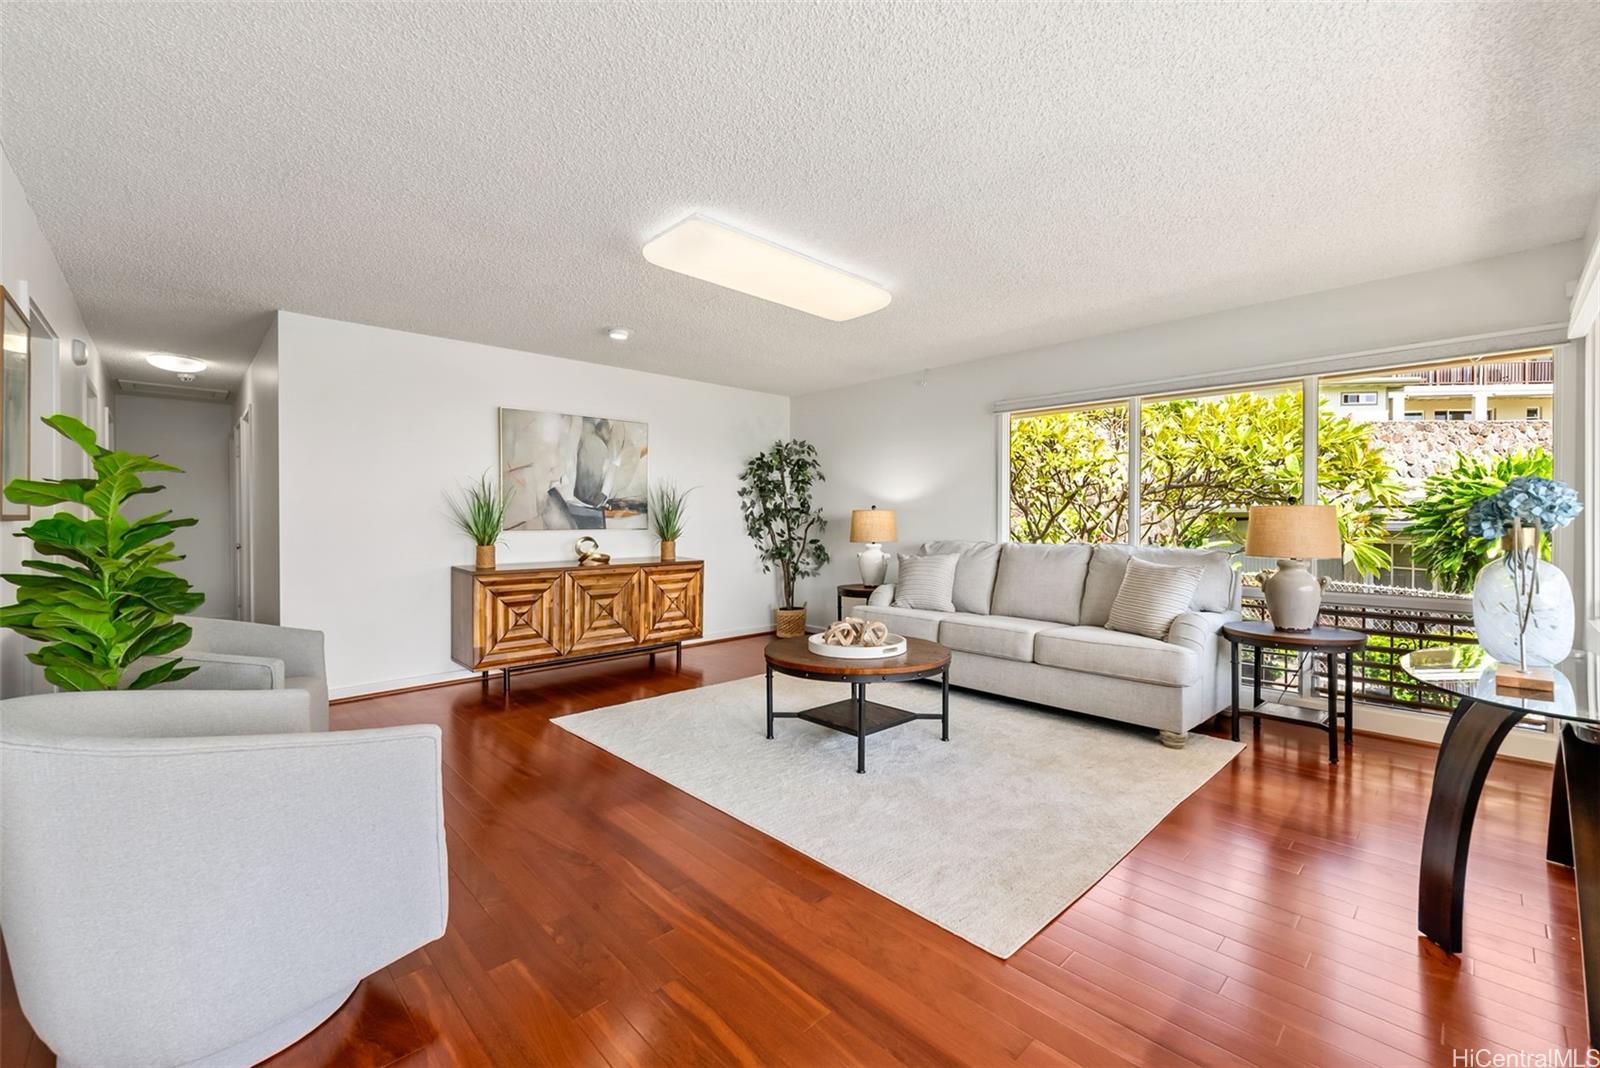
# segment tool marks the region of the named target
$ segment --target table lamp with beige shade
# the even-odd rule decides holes
[[[1277,571],[1261,583],[1269,619],[1279,631],[1308,631],[1316,627],[1322,598],[1322,582],[1310,571],[1310,560],[1343,557],[1336,507],[1330,505],[1251,506],[1245,549],[1246,556],[1277,558]]]
[[[882,585],[886,578],[890,555],[882,550],[882,542],[896,541],[896,513],[892,510],[880,510],[875,505],[867,510],[852,510],[850,536],[851,543],[864,543],[866,548],[857,556],[863,583],[867,585]]]

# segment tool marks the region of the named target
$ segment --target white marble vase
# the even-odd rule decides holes
[[[1473,587],[1473,619],[1479,643],[1495,661],[1517,666],[1524,655],[1526,667],[1548,667],[1564,661],[1571,652],[1574,638],[1574,603],[1569,581],[1559,569],[1530,552],[1513,552],[1489,562],[1480,572]],[[1531,606],[1525,601],[1530,577],[1534,583]],[[1527,622],[1519,644],[1519,623],[1525,611]],[[1536,569],[1533,575],[1517,573],[1531,565]]]

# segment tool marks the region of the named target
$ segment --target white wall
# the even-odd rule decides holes
[[[231,415],[232,422],[240,427],[250,482],[248,521],[251,533],[247,546],[248,615],[253,621],[276,624],[281,621],[280,597],[279,428],[279,401],[278,316],[274,318],[244,378]]]
[[[231,412],[228,405],[205,401],[117,394],[114,405],[121,449],[154,456],[183,468],[183,472],[147,476],[146,483],[166,486],[160,494],[146,499],[151,506],[144,511],[171,509],[175,516],[198,518],[198,525],[179,530],[173,537],[185,559],[170,565],[170,570],[191,582],[207,598],[197,615],[231,619],[234,613],[233,524],[231,497]]]
[[[278,318],[282,623],[325,630],[331,690],[337,695],[372,691],[463,675],[449,657],[449,567],[472,562],[473,546],[449,524],[442,494],[496,466],[498,407],[599,414],[649,423],[649,476],[696,487],[678,554],[706,559],[705,627],[708,638],[770,629],[776,587],[743,531],[736,494],[738,472],[749,457],[789,432],[789,401],[783,397],[511,350],[281,312]],[[501,563],[573,558],[574,531],[509,533],[499,550]],[[604,551],[619,557],[652,555],[656,546],[648,531],[594,532]]]
[[[102,402],[110,396],[97,349],[85,325],[75,299],[8,160],[0,150],[0,282],[17,297],[27,315],[30,302],[37,305],[60,339],[54,359],[34,359],[31,388],[31,477],[39,478],[79,476],[83,471],[82,453],[37,420],[54,412],[66,412],[94,425],[93,415],[84,409],[85,381],[92,381]],[[27,642],[9,631],[0,631],[0,695],[9,696],[48,689],[39,672],[22,658]],[[16,571],[25,557],[26,542],[12,536],[27,524],[16,521],[0,524],[0,571]],[[71,339],[85,339],[90,359],[86,367],[79,368],[71,364]],[[0,602],[11,603],[14,589],[8,584],[0,583]]]

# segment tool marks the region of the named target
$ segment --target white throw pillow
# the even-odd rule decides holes
[[[1174,619],[1187,610],[1203,575],[1202,569],[1161,565],[1134,557],[1129,559],[1123,581],[1112,604],[1107,623],[1107,629],[1165,639]]]
[[[956,570],[959,554],[914,555],[898,554],[898,573],[892,606],[954,613],[953,594]]]

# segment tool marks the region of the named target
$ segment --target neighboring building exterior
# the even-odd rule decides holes
[[[1364,422],[1418,420],[1483,421],[1550,420],[1552,412],[1553,361],[1548,349],[1466,364],[1386,374],[1375,374],[1323,384],[1322,397],[1334,411],[1349,418]]]

